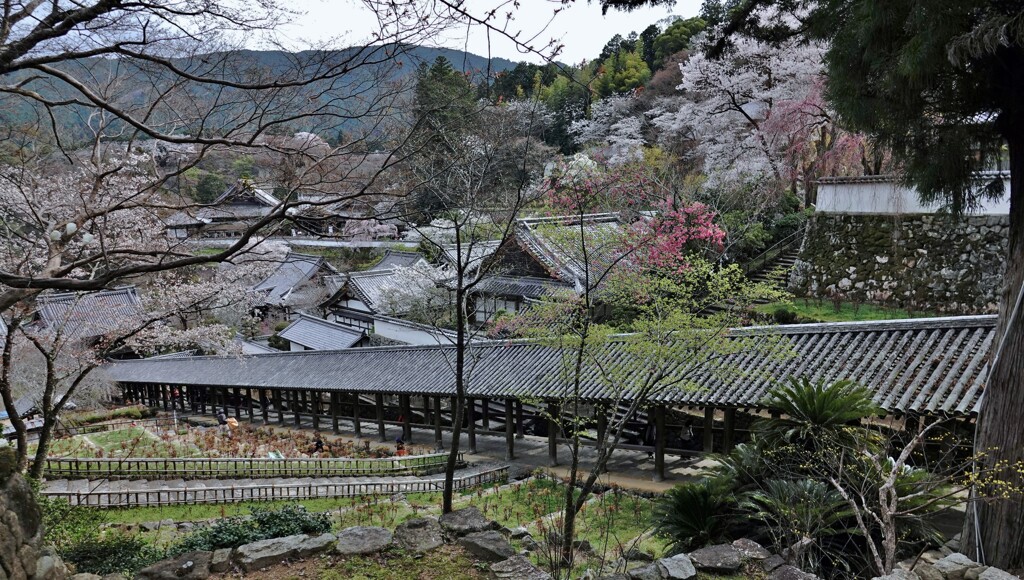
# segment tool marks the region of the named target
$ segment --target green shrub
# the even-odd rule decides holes
[[[52,498],[42,495],[37,495],[37,500],[42,512],[44,530],[46,543],[53,545],[58,552],[62,554],[77,545],[97,538],[99,534],[99,527],[103,520],[101,513],[97,510],[85,507],[72,505],[64,498]]]
[[[331,522],[328,513],[310,513],[301,504],[289,504],[277,509],[253,508],[251,518],[234,517],[221,520],[208,527],[201,528],[183,537],[171,547],[170,552],[175,555],[194,551],[210,551],[223,548],[233,548],[244,544],[266,539],[282,537],[299,534],[321,534],[330,530]]]
[[[200,528],[186,535],[172,545],[169,550],[170,555],[176,555],[194,551],[210,551],[223,548],[233,548],[267,538],[261,535],[254,521],[238,517],[232,517],[220,520],[209,526]]]
[[[697,482],[690,482],[674,487],[656,501],[653,512],[656,533],[671,540],[671,550],[675,553],[687,552],[702,547],[727,541],[731,537],[730,533],[736,521],[735,510],[735,501],[728,485],[717,480],[705,479]]]
[[[140,538],[123,534],[110,534],[105,536],[85,539],[59,552],[65,562],[74,564],[78,573],[90,573],[100,575],[119,573],[130,576],[139,570],[163,558],[164,552],[148,544]]]
[[[798,313],[785,306],[777,306],[772,313],[772,317],[777,324],[796,324],[799,318]]]
[[[262,535],[266,538],[281,537],[298,534],[321,534],[330,531],[331,527],[330,516],[326,513],[312,513],[307,511],[305,507],[300,504],[290,504],[276,510],[257,508],[252,508],[252,518]]]

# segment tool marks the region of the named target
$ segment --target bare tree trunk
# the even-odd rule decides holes
[[[1024,458],[1024,431],[1020,425],[1020,415],[1024,404],[1024,313],[1018,311],[1015,318],[1011,319],[1016,301],[1024,282],[1024,117],[1015,131],[1005,132],[1009,145],[1011,177],[1010,238],[997,335],[997,341],[1005,335],[1005,341],[985,388],[983,405],[978,418],[976,441],[976,451],[984,454],[979,469],[994,470],[993,477],[997,480],[1015,482],[1018,490],[1008,498],[990,502],[972,502],[968,509],[963,537],[963,546],[968,555],[986,564],[1005,569],[1018,569],[1024,567],[1024,543],[1021,538],[1024,527],[1024,498],[1019,492],[1022,476],[1016,467]],[[997,465],[1007,466],[996,470]]]
[[[10,373],[12,362],[13,337],[21,322],[20,318],[14,318],[8,328],[4,340],[2,359],[2,368],[0,368],[0,392],[8,417],[15,432],[16,446],[16,460],[18,471],[23,472],[27,466],[28,446],[26,425],[15,406],[10,378]]]
[[[466,363],[465,359],[466,349],[466,311],[464,307],[466,295],[464,287],[464,271],[460,268],[458,275],[458,285],[456,289],[456,321],[457,327],[455,377],[455,406],[452,410],[452,437],[451,446],[446,464],[442,498],[442,513],[450,513],[453,508],[454,484],[454,473],[456,468],[460,446],[461,430],[465,408],[465,381]],[[461,255],[461,246],[457,250]]]

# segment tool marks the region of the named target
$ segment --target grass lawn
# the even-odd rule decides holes
[[[550,479],[533,479],[523,484],[510,487],[495,493],[483,493],[483,489],[463,494],[464,500],[459,502],[459,507],[476,506],[485,517],[497,521],[507,527],[525,526],[538,520],[544,516],[563,509],[565,499],[565,487],[560,483]]]
[[[819,322],[834,322],[884,320],[934,317],[942,315],[934,312],[910,311],[871,304],[855,305],[849,302],[842,302],[838,311],[832,303],[826,301],[819,304],[815,301],[806,301],[802,299],[796,299],[791,302],[778,302],[755,306],[754,310],[763,314],[772,315],[779,307],[785,307],[798,316],[798,321]]]

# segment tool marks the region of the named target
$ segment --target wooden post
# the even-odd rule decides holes
[[[525,429],[523,417],[523,406],[521,401],[517,400],[515,403],[515,408],[516,438],[520,439],[524,438],[524,429]]]
[[[506,450],[505,460],[508,461],[514,460],[515,457],[514,450],[515,433],[513,415],[513,404],[511,400],[505,398],[504,402],[505,418],[505,428]]]
[[[715,408],[713,407],[705,407],[704,412],[703,431],[702,435],[703,441],[703,449],[705,453],[712,453],[714,450],[713,442],[714,442],[713,432]]]
[[[723,453],[728,453],[733,449],[736,408],[729,408],[724,410],[724,420]]]
[[[320,424],[319,420],[322,409],[322,393],[318,391],[314,391],[309,394],[310,398],[310,409],[312,413],[313,430],[319,430]]]
[[[485,432],[490,430],[489,425],[489,413],[490,407],[488,398],[481,398],[482,422],[482,428]]]
[[[159,388],[160,396],[162,404],[164,411],[169,411],[169,396],[167,392],[169,388],[168,385],[160,385]]]
[[[548,407],[548,447],[549,463],[552,467],[558,465],[557,448],[557,439],[559,428],[560,409],[558,404],[553,402],[549,402]]]
[[[274,402],[277,413],[278,423],[283,425],[284,421],[284,418],[282,406],[282,391],[275,389],[273,393]]]
[[[655,448],[654,453],[655,459],[653,480],[657,483],[665,480],[665,463],[666,431],[666,410],[663,405],[659,405],[654,408],[655,440]]]
[[[250,423],[254,422],[254,413],[252,392],[252,388],[245,388],[246,396],[246,406],[248,418]]]
[[[400,411],[402,415],[402,425],[403,441],[407,443],[411,442],[412,435],[411,426],[411,395],[399,395],[399,399]]]
[[[430,398],[425,395],[422,397],[423,413],[423,423],[429,425],[431,422],[430,416],[431,410]]]
[[[471,454],[477,454],[476,442],[475,400],[467,397],[466,401],[467,405],[466,414],[468,422],[467,436],[468,438],[468,452]]]
[[[264,425],[268,424],[269,420],[268,399],[266,394],[266,390],[261,388],[258,391],[260,401],[261,413],[262,420]]]
[[[386,435],[384,419],[384,409],[383,394],[375,394],[376,413],[376,417],[378,425],[379,435],[379,442],[386,442]]]
[[[301,417],[300,406],[304,401],[304,391],[294,390],[292,392],[292,408],[294,419],[294,424],[297,428],[301,426]]]
[[[237,387],[233,388],[234,402],[235,416],[236,420],[241,419],[241,400],[240,402],[241,395],[241,389]]]
[[[330,391],[330,398],[329,402],[333,433],[337,434],[339,433],[338,404],[339,394],[334,391]]]
[[[439,451],[443,449],[442,429],[441,418],[441,396],[434,396],[434,413],[433,417],[434,427],[435,449]]]
[[[353,426],[355,437],[362,437],[360,414],[360,393],[353,393]]]
[[[200,413],[205,415],[207,412],[207,401],[209,397],[209,389],[204,386],[201,391]]]

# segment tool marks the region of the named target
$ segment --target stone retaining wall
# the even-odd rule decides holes
[[[798,296],[815,298],[877,303],[910,310],[924,310],[960,314],[993,313],[997,311],[1003,276],[1008,240],[1009,216],[975,216],[960,218],[935,214],[897,215],[843,214],[817,213],[810,220],[798,261],[789,279],[789,290]]]

